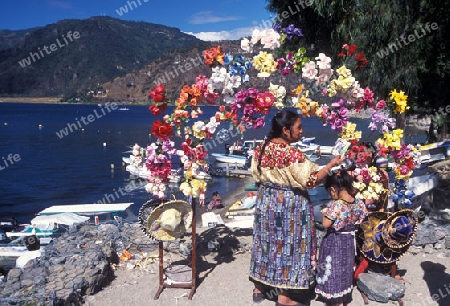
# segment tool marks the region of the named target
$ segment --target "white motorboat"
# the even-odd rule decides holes
[[[29,224],[22,231],[14,232],[7,232],[6,236],[10,238],[14,238],[35,235],[41,238],[47,237],[49,238],[53,238],[58,236],[62,233],[67,231],[69,227],[74,225],[87,222],[89,219],[89,217],[77,215],[78,214],[67,212],[63,212],[65,213],[54,214],[46,216],[39,215],[32,219]]]
[[[441,160],[444,160],[450,157],[450,141],[445,141],[447,142],[438,142],[420,146],[421,153],[420,157],[421,163],[429,163]]]
[[[217,163],[228,164],[231,166],[238,166],[243,167],[247,164],[248,158],[244,156],[238,155],[227,154],[215,153],[210,154],[215,158],[216,165],[217,167]]]

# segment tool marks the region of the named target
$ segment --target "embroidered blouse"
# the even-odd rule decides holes
[[[257,182],[269,182],[283,186],[303,189],[315,187],[316,176],[319,166],[308,159],[301,150],[293,146],[287,144],[283,144],[268,142],[262,155],[261,166],[260,164],[261,172],[258,171],[257,167],[263,144],[259,145],[255,148],[251,165],[252,174],[256,181]]]
[[[356,199],[354,203],[349,203],[341,199],[332,202],[328,207],[325,214],[326,217],[334,222],[332,226],[336,231],[343,229],[348,226],[352,225],[359,224],[363,221],[367,213],[367,209],[363,202],[363,201]]]

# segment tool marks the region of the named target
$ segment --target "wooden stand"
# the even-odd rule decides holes
[[[191,265],[192,271],[191,282],[187,283],[169,284],[164,281],[164,274],[163,263],[164,265],[163,256],[163,241],[159,241],[159,287],[154,297],[156,301],[164,288],[182,288],[191,289],[188,298],[190,300],[192,300],[192,297],[196,289],[196,236],[196,207],[195,198],[193,198],[191,203],[192,207],[192,252]]]

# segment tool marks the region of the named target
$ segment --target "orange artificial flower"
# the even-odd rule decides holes
[[[220,51],[220,45],[219,45],[215,48],[213,47],[209,49],[204,51],[204,60],[206,65],[212,65],[214,61],[219,62],[217,63],[223,64],[224,60],[225,53]]]
[[[303,85],[301,84],[297,86],[298,87],[291,91],[294,92],[295,92],[297,96],[300,95],[303,89]]]

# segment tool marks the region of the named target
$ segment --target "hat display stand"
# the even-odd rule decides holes
[[[196,220],[196,207],[195,198],[191,198],[192,214],[192,223],[191,227],[192,233],[191,235],[192,245],[191,263],[192,271],[191,281],[184,283],[169,283],[164,280],[164,258],[163,241],[159,240],[159,286],[157,291],[154,297],[155,300],[159,299],[161,292],[166,288],[181,288],[190,289],[190,292],[188,296],[188,300],[192,300],[192,297],[195,292],[196,288],[196,279],[197,275],[196,268]]]
[[[383,273],[390,274],[391,278],[396,278],[397,274],[397,267],[396,263],[405,252],[411,243],[416,232],[418,220],[415,212],[409,209],[402,209],[392,213],[388,212],[373,212],[369,214],[361,225],[364,236],[358,234],[360,249],[360,264],[357,270],[358,275],[366,270],[369,262],[379,266]],[[368,296],[364,292],[360,290],[365,305],[369,304]],[[403,306],[403,301],[400,297],[396,299],[400,306]]]

